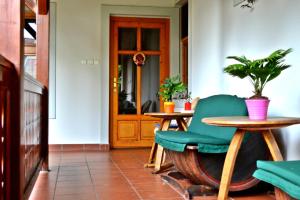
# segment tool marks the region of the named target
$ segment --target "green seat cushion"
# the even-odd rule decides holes
[[[277,175],[272,172],[261,169],[259,169],[254,172],[253,176],[256,178],[271,184],[279,188],[288,194],[292,197],[296,199],[300,199],[300,189],[299,185],[297,185],[282,177],[285,174],[283,174],[280,176]]]
[[[208,153],[222,153],[227,152],[230,141],[231,140],[227,140],[220,138],[203,134],[204,135],[202,135],[198,133],[179,131],[158,131],[157,130],[155,139],[157,143],[166,148],[174,151],[178,151],[183,152],[187,144],[188,145],[196,145],[198,146],[198,150],[199,152]]]
[[[183,144],[196,144],[200,143],[211,144],[226,144],[230,143],[230,140],[227,140],[214,137],[213,136],[203,135],[200,134],[187,131],[188,132],[180,131],[157,131],[156,135],[160,138],[166,140]]]
[[[275,161],[277,162],[271,161],[257,161],[257,167],[258,169],[262,169],[266,171],[270,172],[277,176],[281,177],[294,184],[300,186],[300,161]]]

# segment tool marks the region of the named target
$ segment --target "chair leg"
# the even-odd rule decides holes
[[[154,162],[155,164],[155,160],[157,145],[157,143],[153,142],[150,154],[148,161],[149,162],[145,164],[144,167],[146,168],[150,167],[154,167],[155,166]]]
[[[156,174],[161,172],[161,171],[166,169],[173,165],[171,164],[169,164],[162,166],[164,157],[164,149],[161,145],[157,144],[156,150],[155,163],[155,167],[154,165],[155,170],[151,173]],[[170,125],[171,121],[172,120],[166,119],[164,119],[161,124],[160,130],[165,131],[167,131]]]
[[[284,192],[280,189],[276,187],[275,188],[275,196],[276,200],[291,200],[294,198],[291,198],[288,194]]]
[[[183,131],[187,131],[187,123],[183,120],[185,119],[176,119],[177,125],[178,123],[179,130]]]
[[[156,154],[155,165],[155,171],[159,171],[162,164],[163,158],[164,149],[163,148],[160,144],[159,146],[158,144],[156,153],[157,155]]]
[[[150,154],[148,161],[148,163],[144,164],[144,167],[147,168],[154,167],[155,165],[155,160],[157,148],[157,143],[155,143],[155,140],[152,145],[152,146]],[[160,129],[156,128],[154,130],[154,136],[156,135],[156,131]]]

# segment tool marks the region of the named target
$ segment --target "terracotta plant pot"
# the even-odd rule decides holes
[[[175,103],[173,102],[164,102],[164,112],[167,113],[174,113],[175,107]]]
[[[191,110],[191,102],[185,102],[184,107],[185,110]]]
[[[254,120],[266,120],[267,118],[268,107],[270,100],[266,99],[246,99],[245,101],[247,106],[249,117],[249,119]]]

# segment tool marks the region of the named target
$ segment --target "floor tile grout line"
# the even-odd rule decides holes
[[[61,160],[62,156],[60,152],[59,161],[57,172],[55,184],[54,189],[53,196],[53,200],[55,200],[56,189],[58,180],[58,178],[60,170]]]
[[[171,189],[177,193],[184,199],[185,199],[184,195],[179,192],[179,190],[178,190],[173,186],[170,184],[168,184],[168,182],[162,180],[163,184],[167,184]],[[137,161],[139,161],[143,164],[144,163],[140,160],[138,158]],[[131,157],[136,159],[135,157],[131,156]]]
[[[110,158],[112,162],[120,172],[121,174],[129,184],[131,188],[132,188],[140,200],[143,200],[142,196],[140,194],[137,190],[133,185],[131,181],[129,179],[124,173],[114,160],[111,158]]]
[[[175,189],[177,188],[175,187],[167,182],[168,181],[162,180],[163,184],[166,184],[167,185],[173,190],[177,193],[185,200],[186,199],[183,193],[182,195],[179,190]]]
[[[90,177],[93,187],[94,192],[96,197],[96,200],[99,200],[100,199],[98,193],[97,194],[96,190],[93,178],[91,173],[89,164],[87,160],[86,153],[85,154],[85,159],[86,163],[89,173]]]

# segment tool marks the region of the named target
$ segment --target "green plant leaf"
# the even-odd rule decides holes
[[[235,64],[231,65],[227,66],[229,67],[224,68],[224,72],[225,72],[233,76],[236,76],[242,79],[246,77],[248,75],[247,70],[245,65],[241,64]]]
[[[239,56],[241,57],[237,56],[228,56],[227,59],[232,59],[244,64],[249,64],[251,61],[244,56]]]
[[[284,64],[284,57],[292,51],[291,47],[290,49],[284,50],[280,49],[273,52],[267,57],[260,59],[252,60],[252,61],[248,59],[244,56],[229,56],[226,58],[235,60],[239,62],[238,64],[233,64],[228,66],[224,68],[224,72],[229,74],[233,76],[236,76],[242,79],[246,77],[250,78],[254,87],[255,96],[261,96],[266,83],[274,79],[280,75],[282,71],[290,67],[290,65]]]
[[[163,84],[160,85],[160,90],[158,91],[158,95],[161,97],[163,101],[171,101],[173,96],[174,95],[182,93],[184,93],[187,91],[187,87],[184,85],[180,79],[180,77],[179,75],[174,77],[168,78],[165,79]]]

